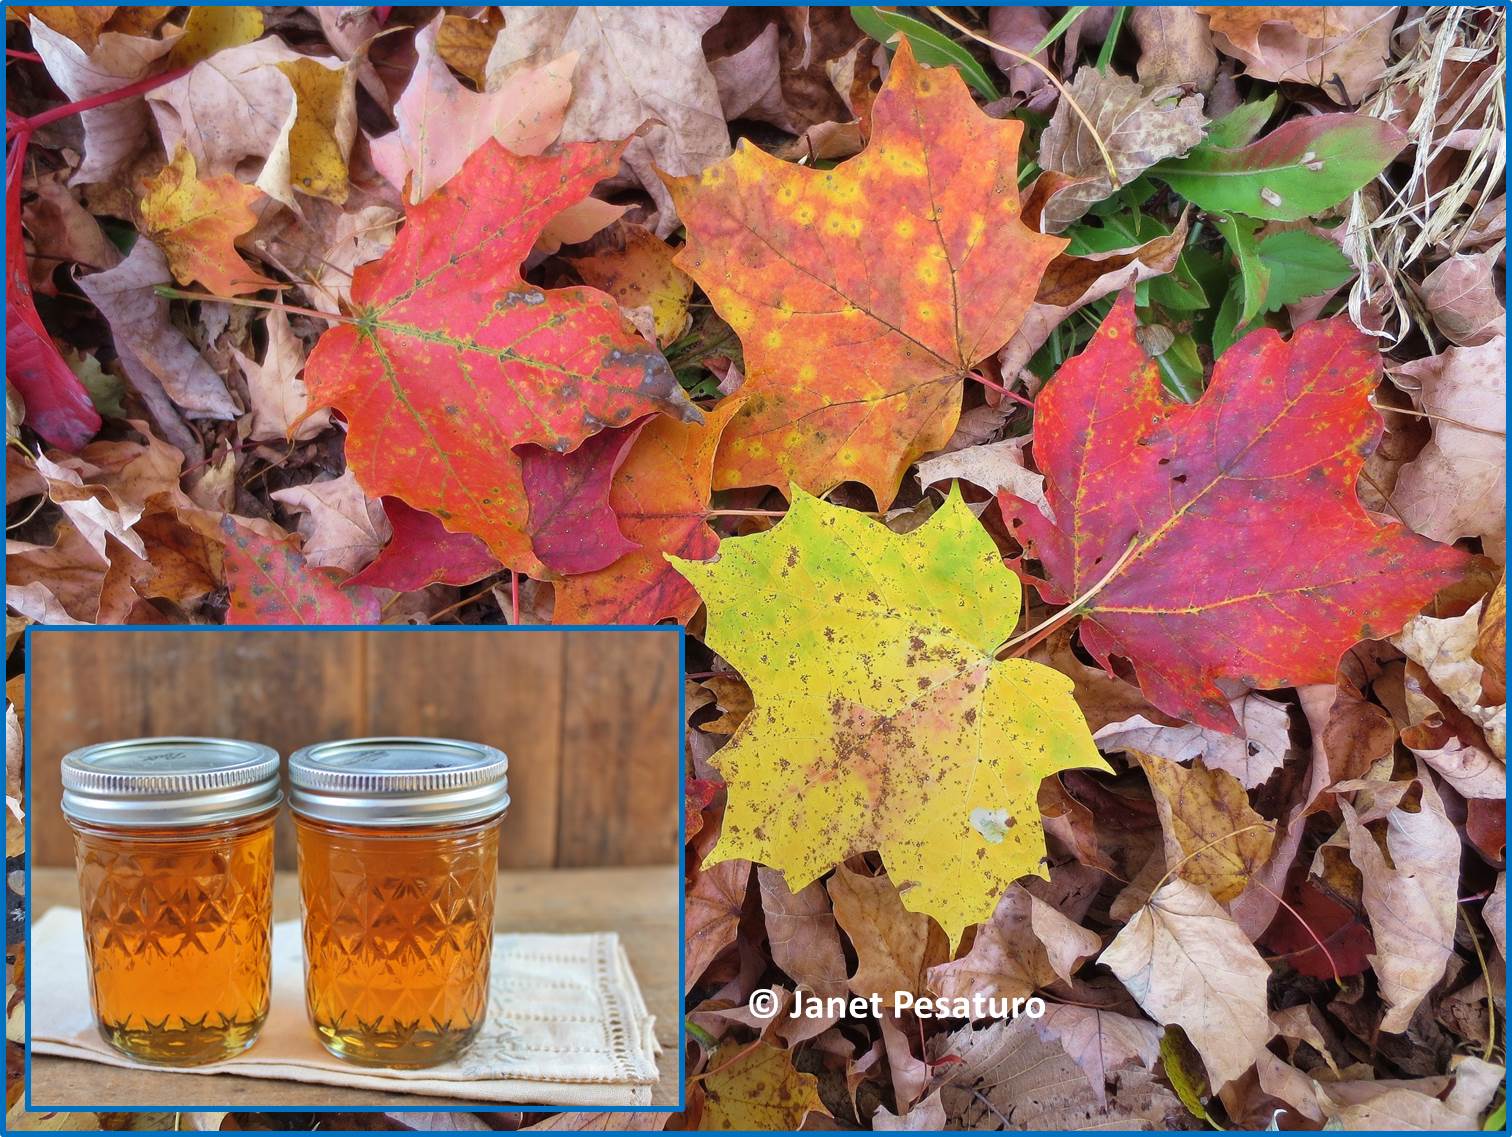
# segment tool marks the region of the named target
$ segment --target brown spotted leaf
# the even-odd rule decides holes
[[[708,605],[706,643],[733,665],[750,686],[755,704],[727,745],[710,759],[729,786],[722,836],[704,863],[743,857],[779,869],[795,891],[855,853],[878,850],[907,910],[934,916],[955,946],[966,926],[989,918],[1006,887],[1025,874],[1046,875],[1044,838],[1036,800],[1042,778],[1066,767],[1109,768],[1097,753],[1065,676],[1036,662],[996,657],[1019,618],[1021,586],[974,515],[954,490],[927,522],[905,535],[798,490],[784,519],[768,533],[725,539],[710,563],[671,559]]]

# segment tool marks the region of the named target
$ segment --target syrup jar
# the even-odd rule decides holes
[[[318,1037],[331,1053],[357,1064],[407,1069],[434,1066],[458,1055],[478,1033],[487,1014],[500,822],[509,804],[506,756],[498,749],[470,742],[429,738],[373,738],[317,744],[298,751],[290,759],[291,807],[297,827],[307,1010]]]
[[[73,831],[93,1009],[100,1030],[109,1045],[139,1061],[166,1066],[201,1065],[230,1057],[252,1046],[269,1012],[274,823],[280,798],[278,752],[259,744],[231,739],[174,737],[100,743],[75,750],[62,759],[62,809]]]

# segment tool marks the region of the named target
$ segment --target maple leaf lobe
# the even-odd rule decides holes
[[[527,507],[515,446],[530,443],[565,454],[602,429],[653,411],[696,422],[702,414],[688,401],[663,358],[627,329],[613,299],[587,286],[542,291],[521,278],[520,265],[549,221],[617,169],[621,144],[573,144],[548,157],[517,157],[490,139],[446,186],[408,211],[406,223],[386,256],[357,269],[351,286],[356,322],[327,330],[311,354],[306,371],[312,407],[335,406],[349,421],[348,462],[369,496],[392,495],[448,521],[448,528],[474,533],[509,567],[539,575],[544,571],[529,544]]]
[[[1065,364],[1036,401],[1035,455],[1046,478],[1047,499],[1064,528],[1014,497],[1001,496],[1011,526],[1045,568],[1054,591],[1078,597],[1123,561],[1115,575],[1083,606],[1082,643],[1107,668],[1114,653],[1131,660],[1146,696],[1164,711],[1230,734],[1240,730],[1216,681],[1222,677],[1258,689],[1332,681],[1339,655],[1360,639],[1392,632],[1464,568],[1465,554],[1367,514],[1354,492],[1355,481],[1382,428],[1368,397],[1381,373],[1375,346],[1343,316],[1302,326],[1285,342],[1272,328],[1252,332],[1221,357],[1204,397],[1194,404],[1171,403],[1163,395],[1158,370],[1135,340],[1132,292],[1124,292],[1085,351]]]
[[[846,479],[865,483],[883,508],[892,503],[905,470],[918,455],[943,447],[958,421],[964,375],[1011,337],[1034,298],[1040,274],[1065,241],[1030,231],[1018,216],[1017,160],[1021,123],[984,116],[953,69],[922,69],[904,41],[872,113],[872,140],[864,152],[826,171],[784,162],[746,144],[695,178],[667,179],[689,235],[676,263],[695,278],[741,339],[747,368],[747,402],[728,430],[719,452],[715,488],[796,482],[812,492],[825,492]]]

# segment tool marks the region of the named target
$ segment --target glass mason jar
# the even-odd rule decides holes
[[[299,750],[290,759],[291,805],[297,827],[307,1010],[317,1035],[330,1052],[355,1064],[401,1068],[430,1067],[458,1055],[479,1032],[487,1012],[499,825],[508,804],[506,755],[496,749],[471,742],[423,738],[378,738],[325,743]]]
[[[97,744],[71,752],[62,761],[62,809],[73,831],[93,1007],[100,1032],[111,1046],[139,1061],[168,1066],[200,1065],[231,1057],[251,1046],[269,1014],[274,823],[280,798],[278,752],[256,743],[214,738],[152,738]]]

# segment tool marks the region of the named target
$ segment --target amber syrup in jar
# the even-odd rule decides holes
[[[331,1053],[359,1065],[414,1069],[436,1065],[457,1056],[480,1031],[488,1009],[499,825],[508,804],[506,755],[496,749],[470,742],[421,738],[382,738],[320,744],[295,752],[290,761],[291,803],[297,826],[307,1011],[319,1039]]]
[[[278,754],[266,746],[229,739],[157,738],[99,744],[71,752],[62,760],[63,810],[73,831],[93,1009],[101,1034],[112,1047],[140,1061],[165,1066],[194,1066],[226,1059],[251,1047],[266,1019],[270,1001],[273,825],[280,799]]]

